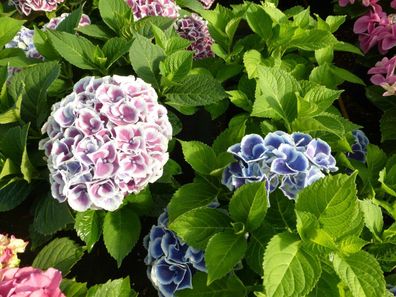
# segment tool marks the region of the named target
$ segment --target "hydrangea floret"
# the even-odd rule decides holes
[[[209,9],[213,4],[215,1],[213,0],[200,0],[201,3],[205,9]]]
[[[385,91],[382,96],[390,96],[396,94],[396,77],[395,73],[396,61],[396,55],[389,60],[386,56],[380,61],[375,64],[375,66],[368,70],[368,74],[372,74],[370,81],[375,85],[381,86]]]
[[[174,0],[126,0],[127,3],[132,9],[135,21],[139,20],[147,16],[162,16],[171,18],[176,19],[179,15],[179,11],[181,8],[176,4]]]
[[[33,42],[34,30],[29,29],[23,26],[21,28],[11,41],[5,45],[5,48],[17,48],[22,49],[25,53],[26,57],[34,59],[39,59],[43,60],[44,59],[42,55],[38,52]]]
[[[175,233],[167,228],[168,222],[168,216],[166,210],[158,217],[158,224],[152,227],[150,232],[144,239],[144,247],[148,250],[148,254],[144,260],[148,267],[147,273],[149,278],[158,291],[160,297],[173,297],[176,291],[188,288],[192,288],[192,276],[197,270],[206,272],[203,252],[195,249],[189,246],[178,238]]]
[[[188,49],[195,52],[194,57],[196,59],[201,59],[210,57],[214,57],[214,53],[212,52],[211,47],[214,41],[209,32],[207,22],[202,18],[198,15],[194,13],[190,15],[178,20],[176,24],[178,34],[182,37],[192,42]]]
[[[264,139],[260,135],[254,134],[250,134],[243,137],[241,142],[231,146],[227,151],[234,155],[236,161],[228,166],[223,173],[222,183],[227,186],[231,191],[247,183],[256,182],[266,182],[267,191],[270,193],[279,187],[286,197],[290,199],[295,199],[298,192],[305,187],[325,176],[323,172],[327,173],[337,171],[336,162],[334,158],[331,154],[331,148],[326,142],[320,139],[313,139],[310,135],[298,132],[290,134],[281,131],[278,131],[267,134]]]
[[[18,267],[20,261],[18,258],[17,253],[23,253],[28,243],[21,239],[17,239],[14,235],[8,236],[0,233],[0,269]]]
[[[18,10],[22,13],[26,15],[28,15],[33,11],[43,11],[48,12],[53,11],[57,9],[58,4],[59,4],[65,1],[63,0],[12,0],[12,2]]]
[[[23,268],[18,268],[0,269],[0,296],[5,297],[21,297],[25,296],[48,297],[66,297],[62,292],[59,286],[62,280],[62,276],[61,272],[53,268],[49,268],[48,270],[44,271],[31,267],[25,267]]]
[[[369,143],[369,140],[365,134],[362,130],[355,130],[352,132],[353,138],[354,136],[355,141],[351,148],[352,148],[352,152],[350,152],[346,154],[348,158],[352,159],[365,163],[366,161],[367,147]]]
[[[45,150],[49,168],[52,196],[60,202],[67,201],[72,208],[78,211],[84,211],[90,208],[95,209],[116,210],[121,204],[125,195],[129,193],[137,193],[162,176],[163,168],[169,157],[167,151],[168,142],[171,138],[172,128],[167,115],[167,109],[157,102],[157,95],[152,86],[133,76],[119,76],[115,75],[98,78],[88,76],[80,80],[74,85],[73,92],[57,103],[52,106],[52,112],[42,129],[42,133],[47,133],[48,137],[40,142],[40,148]]]

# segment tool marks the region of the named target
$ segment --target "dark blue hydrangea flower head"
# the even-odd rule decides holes
[[[192,288],[192,276],[196,270],[206,272],[206,268],[204,260],[204,255],[202,251],[194,249],[179,239],[173,231],[167,229],[168,219],[166,211],[158,217],[158,225],[152,226],[150,233],[144,239],[144,245],[148,252],[145,262],[149,266],[147,272],[150,279],[154,285],[158,290],[160,297],[173,297],[176,291],[188,288]]]
[[[352,152],[346,154],[348,158],[356,160],[361,162],[364,163],[366,162],[367,146],[369,144],[369,140],[363,131],[359,130],[353,130],[352,134],[355,140],[355,142],[352,146]]]
[[[268,194],[278,188],[290,199],[294,199],[300,190],[325,176],[323,172],[327,173],[337,171],[335,158],[331,154],[331,148],[326,142],[320,139],[314,139],[308,134],[297,132],[290,134],[280,131],[267,134],[263,139],[260,135],[254,134],[247,135],[242,138],[241,142],[230,147],[227,151],[234,155],[236,162],[232,163],[224,170],[223,175],[222,183],[232,190],[248,183],[265,181]]]

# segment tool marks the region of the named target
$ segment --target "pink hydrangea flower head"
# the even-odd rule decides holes
[[[380,61],[376,63],[374,67],[372,67],[367,73],[372,75],[370,80],[374,85],[378,85],[382,87],[387,91],[382,95],[387,96],[394,95],[396,92],[396,77],[395,73],[396,63],[396,55],[389,60],[386,56]]]
[[[10,237],[6,235],[0,234],[0,269],[7,268],[13,268],[18,266],[20,262],[17,256],[17,253],[23,253],[28,243],[20,239],[15,238],[12,234]]]
[[[344,7],[350,4],[354,4],[355,0],[339,0],[339,6]]]
[[[78,211],[84,211],[90,208],[95,209],[115,210],[120,206],[125,195],[138,192],[151,183],[155,182],[162,175],[163,167],[168,160],[167,146],[172,134],[172,128],[167,116],[167,111],[163,106],[158,104],[156,91],[141,79],[130,76],[120,76],[115,75],[101,78],[86,77],[77,82],[74,87],[73,92],[61,101],[52,105],[52,113],[43,127],[43,133],[47,133],[49,137],[40,141],[40,148],[44,149],[48,162],[52,195],[60,202],[67,201],[72,208]]]
[[[192,42],[188,49],[195,52],[194,57],[196,59],[201,59],[215,56],[211,49],[211,47],[214,41],[210,34],[208,29],[207,22],[202,18],[198,15],[193,13],[189,16],[183,18],[177,21],[176,25],[178,34],[182,37]]]
[[[215,1],[216,0],[200,0],[201,3],[205,9],[209,9],[213,4]]]
[[[25,297],[29,296],[34,297],[66,297],[59,288],[62,278],[61,272],[53,268],[49,268],[48,270],[44,271],[31,267],[25,267],[23,268],[18,268],[0,269],[0,296],[5,297]]]
[[[62,21],[65,20],[69,13],[63,13],[58,17],[57,17],[50,19],[50,21],[44,25],[43,26],[43,30],[48,29],[55,30]],[[88,15],[84,14],[82,14],[78,27],[81,27],[86,26],[91,24],[91,21]]]
[[[26,15],[28,15],[33,11],[45,11],[47,12],[56,10],[58,4],[64,2],[64,0],[12,0],[13,3],[20,12]]]
[[[135,21],[139,20],[147,16],[162,16],[171,18],[175,19],[179,17],[179,13],[180,7],[176,4],[174,0],[126,0],[127,4],[132,8]]]

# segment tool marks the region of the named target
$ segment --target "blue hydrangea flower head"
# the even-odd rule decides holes
[[[147,273],[149,278],[158,290],[160,297],[173,297],[175,292],[187,288],[192,288],[192,276],[196,270],[206,272],[206,268],[204,260],[204,255],[202,251],[192,248],[178,238],[175,233],[167,228],[168,220],[167,212],[165,211],[158,217],[158,224],[152,227],[150,232],[144,239],[144,245],[148,252],[144,262],[149,266]]]
[[[346,154],[348,158],[352,159],[365,163],[366,161],[367,147],[369,143],[369,140],[365,134],[362,130],[353,130],[352,134],[355,140],[355,142],[352,146],[352,152]]]
[[[242,138],[241,142],[231,146],[227,151],[234,155],[236,162],[231,163],[223,172],[222,183],[232,191],[247,183],[256,182],[266,182],[267,194],[279,187],[286,197],[290,199],[295,199],[300,190],[325,176],[323,172],[327,173],[337,171],[335,158],[331,154],[331,148],[326,142],[320,139],[314,139],[308,134],[297,132],[291,134],[281,131],[278,131],[267,134],[263,139],[260,135],[254,134],[247,135]]]

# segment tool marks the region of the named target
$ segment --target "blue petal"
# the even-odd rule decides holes
[[[296,133],[292,133],[291,136],[292,137],[294,141],[296,146],[299,147],[304,147],[308,145],[308,144],[312,139],[313,138],[309,135],[304,133],[298,132],[294,132]]]
[[[274,160],[271,165],[271,171],[278,174],[284,175],[291,174],[295,173],[295,171],[289,168],[286,163],[286,160],[282,159],[279,158]]]

